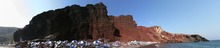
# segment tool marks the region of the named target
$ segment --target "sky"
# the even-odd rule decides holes
[[[107,6],[108,11],[108,15],[116,15],[114,16],[123,15],[132,15],[138,26],[144,26],[148,27],[158,25],[156,26],[161,26],[164,30],[173,33],[196,34],[199,34],[210,40],[215,40],[220,39],[219,37],[220,29],[220,0],[138,0],[140,1],[134,0],[0,0],[0,26],[13,27],[19,27],[21,28],[28,24],[31,19],[36,15],[45,11],[52,10],[65,7],[65,6],[69,6],[74,4],[78,4],[79,5],[84,6],[87,4],[93,4],[97,3],[102,2]]]

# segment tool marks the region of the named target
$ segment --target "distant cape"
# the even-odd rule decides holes
[[[137,26],[136,22],[133,19],[132,15],[127,15],[113,16],[107,15],[107,7],[102,3],[98,3],[96,4],[89,4],[83,7],[76,5],[68,6],[64,8],[54,10],[50,10],[39,14],[32,18],[28,25],[26,25],[23,29],[17,30],[14,34],[14,41],[18,42],[19,40],[20,42],[20,38],[23,40],[45,39],[50,40],[95,40],[101,38],[108,39],[106,40],[113,41],[122,41],[124,42],[136,40],[139,41],[145,41],[162,42],[166,42],[170,43],[177,42],[190,42],[209,41],[203,37],[199,35],[176,34],[169,33],[164,30],[159,26],[146,27],[142,26]]]
[[[18,29],[20,28],[12,27],[4,27],[0,26],[0,44],[3,43],[7,43],[5,44],[12,43],[13,43],[13,33]]]

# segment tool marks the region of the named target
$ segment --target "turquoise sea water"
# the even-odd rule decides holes
[[[220,48],[220,40],[211,40],[213,41],[205,42],[201,42],[187,43],[171,43],[163,44],[159,44],[159,47],[162,48]]]

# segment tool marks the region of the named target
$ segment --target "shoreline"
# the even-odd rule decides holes
[[[0,48],[16,48],[13,46],[0,46]]]
[[[155,48],[159,47],[155,44],[150,44],[148,45],[123,45],[115,48]],[[16,48],[13,46],[0,46],[0,48]],[[113,46],[112,48],[114,48]]]

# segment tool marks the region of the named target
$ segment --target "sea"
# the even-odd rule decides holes
[[[187,43],[172,43],[160,44],[156,44],[156,46],[160,46],[157,48],[220,48],[220,40],[212,40],[208,42],[201,42]]]

